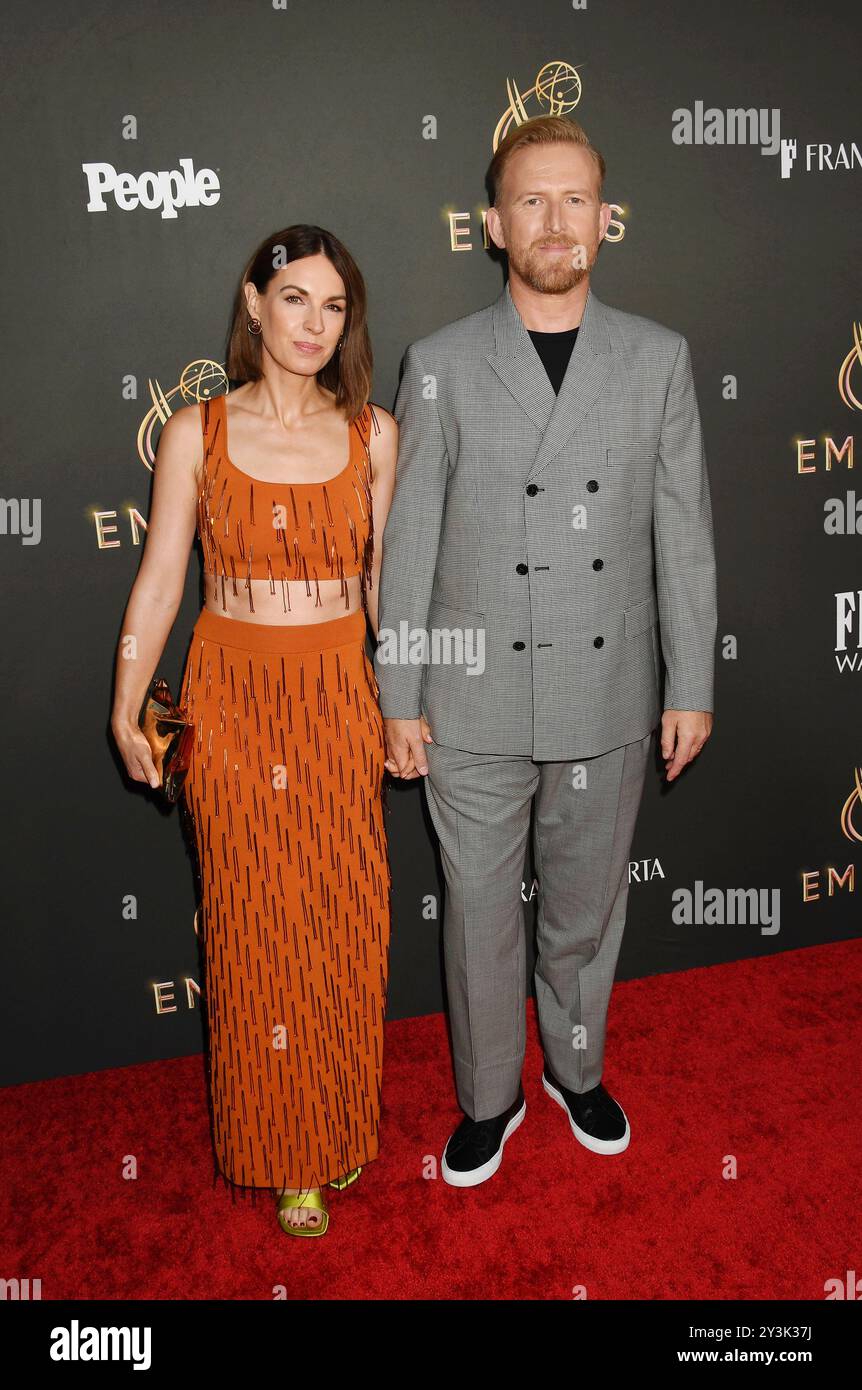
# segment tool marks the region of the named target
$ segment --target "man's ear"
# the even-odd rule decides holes
[[[505,249],[505,240],[501,221],[498,210],[493,205],[487,210],[485,221],[491,239],[499,249]]]

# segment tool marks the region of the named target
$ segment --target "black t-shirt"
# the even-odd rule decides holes
[[[574,346],[579,328],[575,328],[557,332],[544,332],[528,330],[531,339],[543,363],[554,390],[558,394],[567,369],[572,350]]]

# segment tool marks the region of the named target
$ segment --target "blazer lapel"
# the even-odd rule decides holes
[[[532,479],[553,459],[578,427],[608,380],[613,364],[611,340],[604,306],[589,287],[579,331],[559,393],[555,394],[540,358],[513,302],[508,283],[492,308],[496,350],[486,355],[489,363],[542,433],[542,438],[528,476]]]

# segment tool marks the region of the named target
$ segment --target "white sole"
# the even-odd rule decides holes
[[[488,1162],[469,1172],[461,1172],[451,1169],[446,1162],[445,1149],[442,1157],[441,1172],[444,1179],[448,1184],[458,1187],[471,1187],[482,1183],[494,1175],[501,1165],[505,1144],[510,1135],[521,1125],[526,1113],[526,1101],[508,1123],[503,1133],[498,1151]]]
[[[613,1154],[622,1152],[627,1148],[630,1142],[631,1134],[629,1123],[623,1111],[626,1126],[624,1135],[619,1140],[599,1140],[579,1127],[572,1117],[564,1098],[558,1089],[550,1084],[543,1073],[542,1078],[542,1083],[545,1090],[563,1109],[569,1121],[572,1132],[581,1144],[589,1150],[599,1154]]]

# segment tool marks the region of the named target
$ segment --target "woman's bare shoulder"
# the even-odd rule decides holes
[[[168,437],[178,441],[189,440],[193,434],[201,434],[202,428],[202,412],[198,401],[174,408],[162,427],[160,441]]]
[[[202,414],[199,403],[193,402],[174,409],[162,427],[157,448],[156,462],[171,469],[184,466],[190,467],[196,476],[203,459]]]

